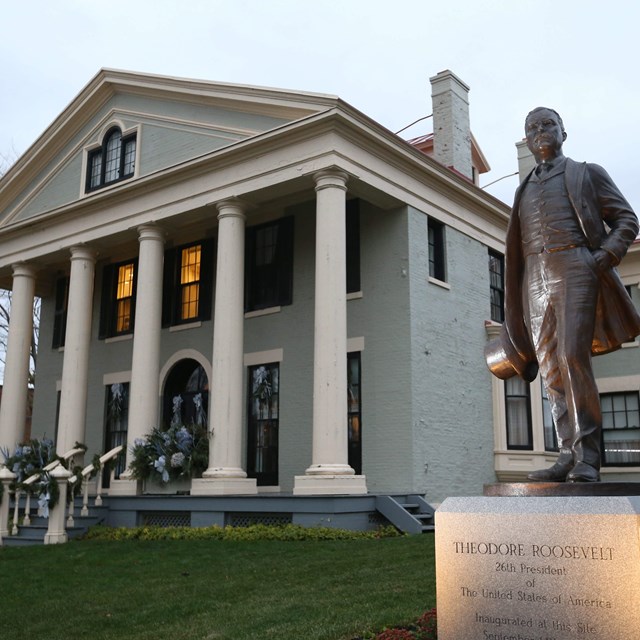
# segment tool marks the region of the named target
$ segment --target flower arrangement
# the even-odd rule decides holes
[[[56,454],[53,440],[46,438],[41,440],[33,439],[18,445],[12,455],[7,449],[1,450],[5,466],[15,474],[16,478],[12,484],[12,488],[28,492],[38,498],[38,513],[44,517],[48,517],[50,509],[56,505],[59,499],[59,489],[57,480],[48,472],[43,470],[47,465],[56,460],[66,468],[68,464]],[[78,489],[80,482],[77,481],[75,485],[71,487],[67,495],[68,500],[72,499]],[[28,485],[23,483],[33,474],[40,474],[40,479]],[[87,450],[86,445],[76,442],[74,448]],[[80,466],[73,471],[81,471]]]
[[[130,467],[133,477],[142,480],[154,479],[163,484],[181,478],[201,477],[208,465],[208,434],[206,424],[195,424],[185,425],[173,423],[168,429],[154,428],[151,433],[144,438],[136,439],[132,448],[133,458]]]
[[[54,444],[52,440],[44,437],[42,440],[32,439],[24,443],[17,445],[12,456],[7,449],[1,450],[5,460],[4,464],[9,469],[17,476],[15,482],[18,485],[35,473],[39,472],[56,457]]]

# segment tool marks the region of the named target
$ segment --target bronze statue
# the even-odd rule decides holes
[[[532,472],[527,476],[530,481],[563,482],[595,482],[600,480],[600,447],[602,423],[599,396],[592,369],[591,357],[615,350],[640,333],[640,318],[615,269],[638,234],[638,219],[628,203],[603,168],[594,164],[578,163],[563,155],[562,148],[566,135],[561,117],[553,109],[538,107],[528,114],[525,121],[526,141],[538,164],[517,189],[506,237],[505,266],[505,319],[499,339],[489,344],[486,349],[487,363],[494,374],[504,379],[516,374],[531,382],[539,369],[548,397],[561,453],[552,467]]]

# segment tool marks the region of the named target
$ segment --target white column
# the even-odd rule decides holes
[[[348,463],[347,352],[346,273],[346,190],[347,174],[338,170],[327,170],[315,174],[317,199],[316,208],[316,261],[315,284],[314,361],[313,433],[312,463],[305,476],[295,476],[294,495],[318,494],[366,494],[366,481],[363,475],[356,476]]]
[[[191,494],[198,495],[257,494],[256,480],[247,478],[242,466],[243,402],[243,345],[244,323],[244,267],[245,217],[242,204],[237,199],[218,203],[218,240],[212,370],[212,383],[210,393],[210,426],[213,430],[210,440],[209,455],[209,468],[203,473],[203,478],[192,480]]]
[[[85,437],[86,409],[88,382],[88,370],[93,301],[95,254],[91,249],[83,246],[71,247],[71,263],[63,366],[58,428],[58,436],[56,446],[57,452],[60,456],[73,447],[76,442],[84,443]]]
[[[13,265],[13,278],[10,317],[5,360],[2,400],[0,404],[0,446],[8,449],[13,453],[15,447],[23,438],[26,416],[30,352],[33,330],[33,308],[35,285],[35,269],[29,265],[21,263]]]
[[[145,437],[153,427],[158,426],[159,412],[159,388],[163,266],[164,256],[164,233],[154,225],[145,225],[138,228],[140,248],[139,252],[131,375],[127,441],[130,446],[136,439]],[[120,478],[111,482],[110,495],[131,495],[138,492],[138,484],[126,470]],[[127,468],[132,460],[131,447],[127,446]]]

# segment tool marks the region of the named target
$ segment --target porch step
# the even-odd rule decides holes
[[[395,496],[385,495],[376,497],[376,509],[401,531],[405,533],[414,534],[426,533],[434,530],[434,509],[426,502],[422,496],[411,494],[404,496]]]
[[[3,536],[1,544],[4,546],[19,546],[40,545],[44,544],[44,539],[48,529],[48,519],[40,516],[31,516],[31,525],[19,525],[17,535],[11,535]],[[104,522],[108,514],[108,510],[107,506],[95,507],[90,507],[88,516],[82,516],[78,515],[82,504],[76,503],[76,508],[74,518],[74,526],[66,528],[67,535],[69,540],[80,537],[86,533],[90,527]]]

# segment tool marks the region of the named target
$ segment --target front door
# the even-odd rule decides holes
[[[255,478],[258,486],[275,486],[279,485],[278,474],[278,440],[279,418],[279,363],[272,363],[249,367],[248,374],[248,432],[247,475],[251,478]]]

